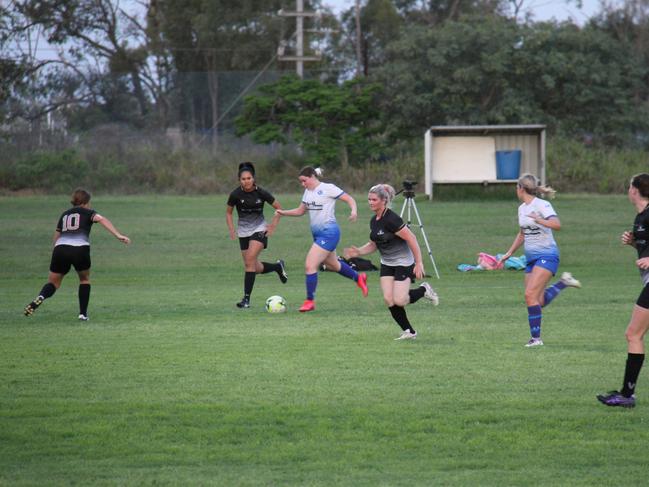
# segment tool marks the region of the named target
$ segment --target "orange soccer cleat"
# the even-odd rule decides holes
[[[299,309],[299,312],[309,312],[315,310],[315,301],[313,300],[306,299],[302,305]]]
[[[359,273],[358,276],[357,285],[361,290],[364,298],[368,296],[367,278],[367,274],[365,273]]]

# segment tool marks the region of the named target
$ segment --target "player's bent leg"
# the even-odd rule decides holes
[[[48,282],[43,286],[40,292],[24,309],[24,316],[31,316],[38,307],[42,304],[44,300],[53,296],[57,289],[60,287],[64,274],[55,273],[50,271],[48,278]]]
[[[399,281],[395,280],[393,283],[393,296],[394,304],[398,306],[404,307],[410,303],[410,280]]]

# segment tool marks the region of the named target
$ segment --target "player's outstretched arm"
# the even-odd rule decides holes
[[[282,216],[301,216],[305,214],[306,210],[306,206],[302,202],[299,207],[289,210],[280,209],[276,209],[276,214]]]
[[[360,247],[352,246],[348,247],[343,250],[343,256],[347,259],[355,258],[360,256],[369,254],[377,250],[376,243],[370,241]]]
[[[101,224],[105,228],[119,240],[125,244],[130,244],[130,239],[126,236],[120,233],[108,219],[96,213],[93,221]]]

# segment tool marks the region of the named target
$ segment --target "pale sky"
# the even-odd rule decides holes
[[[582,0],[583,5],[581,9],[576,6],[576,1],[567,2],[566,0],[525,0],[522,9],[523,13],[532,12],[535,20],[539,21],[555,19],[560,21],[572,19],[577,24],[582,24],[598,11],[600,0]],[[324,0],[323,4],[330,6],[336,13],[349,8],[355,4],[355,0]]]

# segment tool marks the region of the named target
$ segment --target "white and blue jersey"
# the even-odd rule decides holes
[[[558,262],[559,258],[559,249],[554,239],[552,230],[545,226],[537,224],[531,214],[535,214],[544,219],[557,216],[551,204],[547,201],[535,197],[529,204],[524,203],[519,206],[518,213],[519,225],[524,237],[524,245],[525,255],[528,263],[532,263],[541,258],[549,258]]]
[[[335,185],[328,183],[320,183],[317,187],[312,190],[306,189],[303,195],[302,202],[305,206],[309,214],[311,230],[315,243],[329,251],[334,251],[340,238],[340,230],[335,217],[335,205],[338,198],[344,194],[344,191]]]

